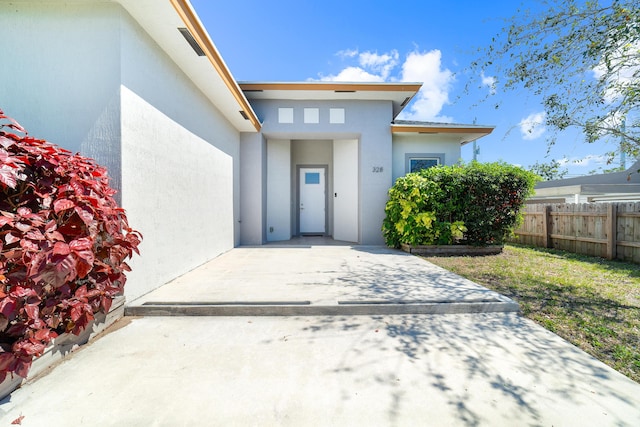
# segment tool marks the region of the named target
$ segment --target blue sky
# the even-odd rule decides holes
[[[505,20],[514,15],[519,5],[518,1],[494,0],[489,8],[484,1],[436,1],[422,0],[387,2],[351,0],[317,2],[294,0],[223,2],[205,0],[190,0],[235,78],[240,81],[298,81],[321,80],[364,81],[424,81],[423,88],[399,118],[418,120],[496,125],[492,134],[479,140],[479,161],[503,161],[527,167],[538,161],[563,160],[572,175],[586,174],[593,170],[610,167],[604,163],[602,154],[615,149],[613,142],[587,144],[577,131],[568,131],[558,136],[558,141],[547,155],[547,137],[549,133],[539,122],[544,117],[540,100],[525,92],[501,92],[499,84],[488,102],[479,103],[491,90],[492,76],[479,76],[478,83],[484,77],[485,85],[475,84],[469,94],[464,92],[465,85],[472,77],[466,69],[480,47],[487,45],[506,24]],[[462,157],[466,162],[473,158],[472,145],[462,147]],[[530,0],[526,7],[537,5]]]

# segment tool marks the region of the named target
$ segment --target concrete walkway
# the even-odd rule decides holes
[[[280,244],[257,247],[240,247],[226,253],[193,271],[129,304],[127,315],[306,315],[369,314],[419,314],[518,311],[518,305],[510,299],[416,257],[397,250],[376,246]]]
[[[640,426],[640,386],[548,331],[513,312],[501,311],[463,314],[339,315],[184,317],[126,317],[117,328],[82,349],[42,378],[29,382],[0,403],[0,426],[21,418],[22,426],[430,426]],[[338,247],[334,248],[238,248],[138,301],[139,308],[145,302],[179,302],[182,307],[190,294],[192,303],[254,301],[309,300],[311,305],[329,306],[336,300],[392,299],[441,301],[459,298],[484,299],[495,298],[477,285],[459,280],[461,297],[455,291],[455,277],[415,258],[375,248]],[[237,294],[220,286],[202,287],[221,280],[242,281]],[[414,269],[422,262],[434,274],[432,282]],[[289,263],[274,265],[276,254],[289,255]],[[369,263],[389,256],[389,262],[376,266]],[[289,280],[297,275],[304,285],[296,286]],[[323,293],[318,278],[333,291]],[[336,259],[342,260],[348,264],[336,270]],[[309,275],[311,266],[325,274]],[[357,268],[358,254],[367,268]],[[273,297],[266,286],[276,286],[277,292]],[[371,270],[365,281],[358,273]],[[262,258],[260,269],[253,263]],[[420,289],[432,283],[434,289]],[[299,254],[306,249],[308,258]]]

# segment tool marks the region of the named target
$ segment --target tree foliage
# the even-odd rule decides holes
[[[545,181],[562,179],[568,174],[568,170],[562,167],[561,163],[554,159],[547,163],[535,161],[537,162],[533,165],[529,166],[528,170],[536,174]]]
[[[496,90],[527,90],[540,97],[546,112],[545,123],[551,130],[560,131],[575,126],[583,132],[587,143],[606,137],[615,137],[625,151],[632,153],[640,146],[640,115],[638,109],[640,105],[640,8],[635,0],[615,0],[611,1],[541,0],[537,4],[542,6],[542,13],[520,10],[509,21],[509,25],[483,50],[481,59],[472,64],[472,68],[494,76]]]

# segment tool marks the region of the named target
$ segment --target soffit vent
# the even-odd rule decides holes
[[[333,92],[338,93],[354,93],[357,91],[353,90],[336,90]]]
[[[242,117],[246,120],[249,120],[249,118],[247,114],[244,110],[240,110],[239,112]]]
[[[205,53],[197,42],[187,28],[178,28],[178,30],[196,53],[199,56],[205,56]]]

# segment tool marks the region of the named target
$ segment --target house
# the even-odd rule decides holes
[[[602,202],[635,202],[640,201],[640,159],[624,171],[563,179],[540,182],[535,187],[535,194],[526,202],[530,204],[541,203],[579,203]]]
[[[387,193],[396,178],[418,168],[458,162],[461,145],[491,133],[493,127],[401,121],[396,118],[420,88],[420,83],[337,83],[317,82],[281,83],[236,81],[187,0],[16,0],[0,3],[0,32],[6,56],[0,71],[0,108],[20,122],[31,134],[91,157],[107,167],[131,225],[143,233],[142,256],[133,259],[126,292],[130,301],[236,246],[262,244],[304,234],[319,234],[358,244],[382,244],[381,226]]]
[[[244,82],[239,85],[263,124],[259,132],[243,133],[241,137],[241,244],[261,244],[265,242],[287,240],[296,235],[317,234],[332,236],[336,240],[366,244],[383,244],[381,228],[388,191],[395,179],[420,166],[455,163],[460,159],[460,146],[491,132],[492,128],[484,126],[410,122],[394,120],[420,88],[421,83],[354,83],[316,82],[294,83],[254,83]]]

